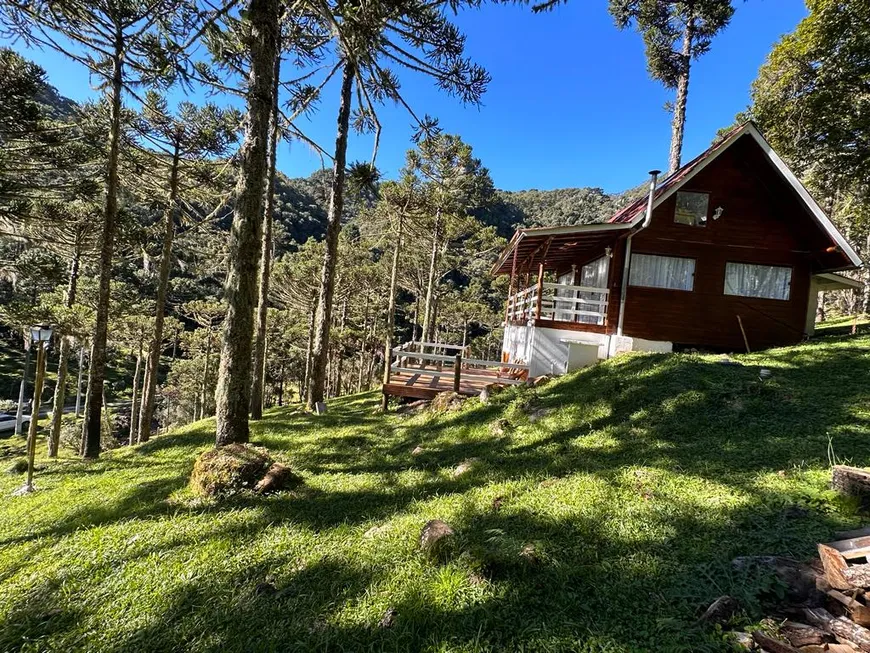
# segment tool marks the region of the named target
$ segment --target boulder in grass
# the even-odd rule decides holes
[[[263,478],[259,480],[253,488],[255,492],[262,494],[269,494],[295,488],[303,483],[302,478],[291,471],[290,468],[280,463],[273,463],[269,468]]]
[[[28,468],[28,462],[26,458],[21,458],[12,462],[12,463],[6,470],[8,474],[13,475],[17,475],[26,473]]]
[[[191,489],[199,496],[212,497],[231,494],[243,490],[252,490],[267,473],[274,462],[266,450],[247,444],[231,444],[221,447],[217,447],[204,452],[195,462],[190,482]]]
[[[442,557],[448,552],[453,539],[456,533],[451,526],[444,521],[435,519],[427,522],[422,529],[419,540],[419,549],[428,556],[434,558]]]
[[[438,393],[431,401],[429,408],[432,412],[451,412],[459,410],[462,406],[464,397],[456,392],[448,391]]]

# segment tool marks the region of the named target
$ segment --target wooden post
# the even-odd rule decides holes
[[[460,352],[455,355],[454,370],[453,390],[458,393],[460,388],[461,369],[462,353]]]
[[[511,303],[511,297],[514,290],[514,284],[516,271],[518,248],[519,242],[517,242],[514,249],[512,263],[511,273],[508,290],[508,297],[505,315],[505,322],[508,323],[512,316]]]
[[[539,264],[539,268],[537,282],[537,295],[535,315],[535,320],[540,320],[542,304],[543,284],[544,270],[544,266],[543,262]]]

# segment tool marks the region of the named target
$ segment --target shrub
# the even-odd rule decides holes
[[[219,496],[231,494],[245,489],[250,490],[264,477],[274,461],[265,449],[245,444],[232,444],[207,450],[195,461],[190,483],[191,488],[198,496]]]

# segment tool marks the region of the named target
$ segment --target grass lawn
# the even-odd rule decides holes
[[[727,651],[727,637],[696,622],[711,600],[727,592],[745,600],[747,625],[760,618],[763,593],[778,590],[768,578],[740,576],[729,564],[737,555],[778,554],[806,558],[837,529],[862,525],[853,505],[829,492],[829,444],[838,460],[870,466],[870,335],[828,337],[796,347],[734,357],[743,365],[722,365],[714,355],[639,355],[620,357],[538,388],[504,391],[488,405],[469,400],[461,411],[440,415],[377,415],[375,392],[332,402],[328,416],[312,417],[294,408],[272,411],[254,429],[253,440],[287,458],[307,482],[302,491],[265,498],[242,496],[216,504],[195,501],[186,486],[195,456],[211,444],[213,424],[207,420],[140,446],[107,454],[97,463],[40,460],[36,495],[10,499],[22,477],[3,474],[0,484],[0,651],[311,651]],[[454,553],[441,564],[427,560],[416,549],[422,524],[433,517],[448,521],[457,531]],[[453,469],[467,459],[477,459],[469,472],[455,477]],[[378,625],[389,607],[397,611],[391,628]],[[770,381],[758,383],[760,366],[773,370]],[[527,414],[540,407],[550,412],[531,423]]]

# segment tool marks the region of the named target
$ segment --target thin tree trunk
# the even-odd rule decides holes
[[[22,422],[24,411],[26,390],[31,358],[32,343],[28,343],[25,356],[24,368],[19,389],[19,395],[16,415],[15,434],[20,436],[25,435],[21,433]],[[30,333],[28,332],[26,337],[30,340]]]
[[[342,76],[341,97],[337,121],[337,128],[328,220],[325,241],[325,249],[321,274],[321,281],[315,324],[315,335],[312,353],[312,366],[307,403],[308,407],[313,409],[317,404],[323,401],[327,360],[329,353],[329,344],[338,244],[344,198],[344,186],[347,142],[352,101],[352,91],[355,73],[355,68],[352,62],[345,60]]]
[[[49,426],[48,453],[49,457],[53,458],[58,456],[61,423],[66,395],[67,368],[71,345],[68,335],[61,335],[57,379],[54,395],[51,422]],[[71,308],[75,302],[80,261],[80,252],[76,246],[70,265],[70,272],[65,301],[65,308]]]
[[[212,337],[211,326],[209,326],[207,337],[203,376],[201,382],[201,388],[199,404],[200,408],[200,419],[204,418],[207,411],[208,385],[208,379],[210,370],[211,350],[211,343]]]
[[[137,442],[137,434],[139,407],[138,405],[139,397],[137,393],[138,390],[140,373],[143,354],[143,339],[140,338],[133,379],[132,390],[131,405],[130,428],[128,440],[129,447]]]
[[[99,263],[99,288],[94,330],[92,338],[88,380],[88,390],[89,400],[86,405],[86,413],[83,430],[81,452],[83,459],[95,459],[99,457],[102,420],[102,404],[107,350],[108,320],[114,244],[118,213],[119,158],[121,134],[121,96],[123,83],[122,59],[124,48],[122,25],[118,23],[115,30],[115,38],[112,67],[110,123],[106,189]]]
[[[404,216],[404,210],[398,215],[397,236],[393,253],[388,294],[388,307],[386,317],[386,334],[385,338],[383,383],[387,385],[389,378],[389,367],[391,363],[391,352],[394,346],[395,313],[396,305],[396,294],[399,263],[403,236]],[[387,398],[385,394],[382,400],[383,406],[386,410]]]
[[[684,32],[681,56],[683,69],[678,79],[672,124],[672,135],[669,159],[669,172],[673,173],[680,168],[686,118],[687,99],[688,95],[691,64],[691,49],[694,38],[695,26],[694,16],[690,16]]]
[[[440,237],[441,217],[440,209],[437,210],[433,233],[426,295],[424,309],[424,317],[422,339],[425,342],[431,342],[434,326],[432,318],[435,280],[438,258]]]
[[[148,354],[143,387],[141,407],[138,425],[138,442],[147,442],[150,437],[156,398],[157,379],[159,368],[160,356],[163,349],[163,331],[165,320],[165,308],[171,264],[171,254],[174,237],[179,183],[180,146],[176,143],[173,153],[170,175],[168,204],[164,213],[164,231],[159,272],[159,279],[156,300],[154,332]]]
[[[76,398],[75,411],[75,418],[78,419],[81,415],[82,386],[84,365],[84,356],[85,348],[83,344],[79,348],[79,352],[78,369]]]
[[[314,333],[315,315],[314,306],[309,306],[308,337],[306,349],[306,354],[304,372],[302,380],[302,389],[300,392],[300,402],[304,402],[307,397],[307,391],[310,378],[312,358],[313,349]],[[315,299],[312,304],[317,300]]]
[[[223,331],[220,363],[216,397],[216,446],[249,441],[249,417],[252,373],[252,342],[254,331],[254,310],[257,297],[257,279],[266,183],[269,120],[273,105],[272,97],[275,59],[278,55],[278,0],[251,0],[246,17],[250,25],[250,69],[247,86],[247,109],[244,140],[239,153],[239,169],[233,222],[229,243],[229,267],[225,287],[227,310]]]
[[[280,41],[279,43],[279,55],[275,57],[273,88],[273,104],[270,116],[270,136],[268,157],[269,157],[263,232],[261,245],[260,264],[260,273],[253,369],[254,377],[251,394],[251,419],[258,420],[262,418],[264,401],[267,315],[272,253],[272,234],[277,147],[279,136],[278,99],[280,76]]]

